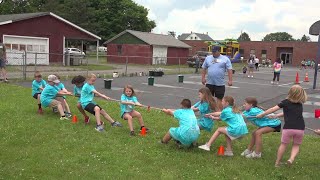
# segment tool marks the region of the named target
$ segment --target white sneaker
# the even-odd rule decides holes
[[[280,82],[276,82],[277,86],[279,83]]]
[[[274,84],[274,81],[271,81],[271,84]]]
[[[206,144],[203,145],[197,147],[199,148],[207,151],[210,151],[210,147]]]
[[[250,77],[253,78],[253,75]]]
[[[225,151],[224,154],[224,156],[230,156],[228,157],[234,156],[233,152],[231,151]]]
[[[247,149],[241,153],[241,156],[245,156],[252,153],[252,151],[251,151]]]
[[[257,152],[256,154],[254,150],[252,153],[245,156],[247,158],[261,158],[261,155],[262,153],[257,154]]]
[[[248,75],[248,78],[250,78],[250,75]]]

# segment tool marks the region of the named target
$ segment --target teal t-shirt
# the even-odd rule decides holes
[[[247,120],[251,122],[253,124],[259,127],[276,127],[280,125],[281,123],[282,122],[278,119],[271,119],[265,116],[266,117],[260,118],[247,118]],[[243,115],[246,117],[252,116],[256,116],[264,112],[263,110],[257,107],[253,107],[249,109],[251,110],[245,111],[244,110]]]
[[[208,102],[202,102],[201,101],[197,102],[194,106],[194,107],[199,109],[200,116],[198,120],[199,125],[204,129],[208,131],[211,131],[214,125],[214,121],[210,118],[205,117],[204,115],[212,112],[211,108]]]
[[[199,128],[197,124],[197,120],[193,110],[191,109],[177,109],[179,110],[175,110],[173,114],[175,119],[176,118],[179,122],[179,127],[182,131],[190,129],[194,129],[199,130]],[[199,132],[200,134],[200,131]]]
[[[81,93],[80,102],[82,107],[84,108],[90,103],[92,103],[97,104],[93,101],[94,95],[93,91],[95,90],[94,86],[87,83],[85,83],[82,89]]]
[[[60,82],[60,83],[55,86],[60,90],[64,89],[65,88],[64,84]]]
[[[82,87],[80,87],[74,86],[73,93],[75,96],[78,96],[78,102],[80,102],[81,93],[83,85]]]
[[[124,113],[133,111],[134,107],[133,105],[129,105],[123,104],[121,102],[120,106],[121,110],[120,114],[122,119]],[[136,97],[136,96],[129,97],[124,94],[122,94],[121,97],[121,101],[124,101],[137,103],[138,101]]]
[[[55,100],[57,93],[58,95],[58,89],[56,87],[49,84],[48,83],[42,92],[40,97],[41,103],[44,107],[48,107],[50,103],[51,103],[54,98]]]
[[[41,88],[45,88],[46,84],[46,81],[42,79],[43,80],[39,81],[33,80],[32,85],[32,95],[33,97],[36,93],[40,93],[43,91],[39,89]]]
[[[245,122],[241,114],[235,113],[233,113],[232,108],[230,105],[222,110],[220,117],[220,119],[228,124],[227,131],[229,135],[236,137],[244,135],[248,133],[248,130]]]

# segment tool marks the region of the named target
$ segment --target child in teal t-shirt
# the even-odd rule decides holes
[[[89,117],[84,110],[81,105],[80,100],[80,99],[82,88],[86,79],[86,78],[80,75],[77,76],[76,76],[72,79],[71,83],[75,85],[73,89],[73,92],[74,96],[78,97],[77,107],[78,109],[84,117],[84,121],[86,125],[87,124],[90,122],[90,118]]]
[[[35,99],[37,99],[38,105],[38,112],[39,114],[43,114],[43,109],[42,111],[41,103],[40,99],[41,93],[45,87],[46,85],[46,81],[42,79],[42,76],[40,72],[38,71],[37,70],[34,74],[34,78],[35,78],[32,83],[32,97]]]
[[[111,123],[112,126],[122,127],[121,123],[115,121],[107,114],[105,110],[101,108],[98,104],[93,101],[94,97],[94,95],[97,95],[107,100],[111,99],[110,98],[103,94],[102,94],[95,90],[94,84],[97,78],[95,74],[90,74],[88,77],[87,83],[85,83],[82,89],[80,98],[80,102],[83,109],[92,114],[95,115],[97,124],[95,129],[99,132],[103,132],[104,130],[103,122],[101,120],[100,115],[101,115],[107,120]]]
[[[207,114],[217,111],[218,109],[216,102],[212,95],[210,91],[207,87],[206,87],[199,89],[199,95],[200,101],[193,105],[192,108],[194,111],[195,112],[200,112],[200,116],[198,119],[198,124],[200,129],[203,129],[210,132],[212,129],[214,125],[214,121],[210,118],[204,116]]]
[[[162,143],[167,144],[172,138],[177,141],[183,145],[188,147],[189,146],[199,138],[200,132],[199,126],[197,124],[197,120],[193,111],[191,108],[191,101],[188,99],[183,99],[181,103],[181,109],[174,110],[170,109],[163,109],[163,113],[164,112],[175,117],[179,122],[179,127],[174,127],[170,128],[166,135],[165,135],[161,141]]]
[[[262,113],[264,112],[258,105],[257,99],[252,97],[249,97],[245,99],[245,101],[244,105],[245,111],[244,110],[243,115],[247,120],[259,128],[252,133],[252,137],[247,149],[240,155],[247,157],[248,158],[261,158],[262,152],[261,154],[262,144],[262,134],[264,134],[274,132],[280,132],[281,128],[281,121],[278,119],[274,119],[266,117],[260,118],[256,118],[257,115]],[[255,145],[255,151],[252,151],[252,150]]]
[[[61,83],[55,75],[49,75],[48,78],[48,83],[44,89],[43,90],[40,97],[41,103],[44,107],[58,108],[57,109],[61,116],[60,120],[68,120],[68,119],[65,114],[62,105],[64,102],[62,99],[62,97],[57,97],[57,95],[71,95],[71,92],[65,92],[57,89],[56,84]]]
[[[136,105],[139,106],[143,106],[143,105],[139,103],[135,95],[135,92],[132,86],[128,85],[124,87],[123,93],[121,96],[121,102],[120,106],[121,110],[121,118],[128,120],[128,123],[130,131],[130,135],[133,136],[135,135],[133,125],[133,119],[134,117],[138,118],[138,120],[140,125],[140,129],[141,131],[143,127],[145,127],[143,119],[141,113],[137,112],[139,111],[134,110],[134,106]],[[148,128],[145,129],[148,131]]]
[[[243,136],[247,134],[248,130],[243,118],[241,114],[240,115],[240,110],[236,107],[234,103],[234,99],[230,96],[225,96],[222,100],[222,104],[223,108],[222,112],[217,112],[209,114],[208,117],[213,118],[211,119],[217,120],[221,119],[222,121],[226,122],[228,126],[226,127],[219,127],[215,132],[207,143],[201,146],[199,146],[199,148],[205,150],[210,151],[210,147],[219,136],[220,134],[224,134],[226,138],[227,146],[226,150],[224,153],[225,156],[233,156],[232,147],[232,143],[231,145],[232,140],[234,140]]]
[[[65,102],[61,104],[63,104],[63,106],[66,116],[70,118],[71,116],[72,118],[72,116],[69,105],[68,104],[65,96],[63,96],[63,101]],[[60,80],[60,76],[56,74],[53,74],[59,79],[60,83],[56,84],[57,89],[58,87],[59,92],[60,90],[64,92],[69,92],[65,87],[63,83]]]

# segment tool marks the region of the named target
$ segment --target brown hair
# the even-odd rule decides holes
[[[240,110],[239,109],[235,104],[234,98],[230,96],[225,96],[223,99],[227,102],[228,102],[229,105],[233,107],[232,108],[233,113],[240,113]]]
[[[191,108],[191,101],[188,99],[183,99],[180,104],[184,107],[187,108]]]
[[[204,101],[209,103],[209,105],[211,109],[211,110],[216,111],[220,111],[217,109],[219,109],[217,105],[217,103],[211,93],[209,89],[210,88],[205,87],[200,89],[199,88],[199,92],[203,94],[204,96]]]
[[[245,100],[246,103],[250,104],[254,107],[257,107],[263,110],[264,110],[266,109],[260,106],[258,106],[258,102],[256,98],[252,97],[247,97]]]
[[[40,72],[41,71],[35,71],[34,76],[35,77],[41,77],[42,79],[42,76]]]
[[[130,85],[126,85],[123,90],[123,94],[125,94],[125,91],[126,89],[130,89],[132,92],[131,96],[129,97],[136,96],[135,92],[132,86]]]
[[[297,85],[293,85],[290,89],[288,93],[287,99],[292,102],[295,103],[301,103],[301,104],[306,102],[307,98],[307,95],[305,91],[301,86]]]

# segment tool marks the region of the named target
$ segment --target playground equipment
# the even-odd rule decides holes
[[[212,50],[212,46],[219,46],[221,47],[220,51],[220,55],[221,54],[228,56],[230,58],[231,62],[240,62],[241,58],[241,54],[239,53],[240,45],[238,41],[234,39],[226,39],[222,41],[209,41],[205,42],[208,44],[208,51],[211,52]]]

